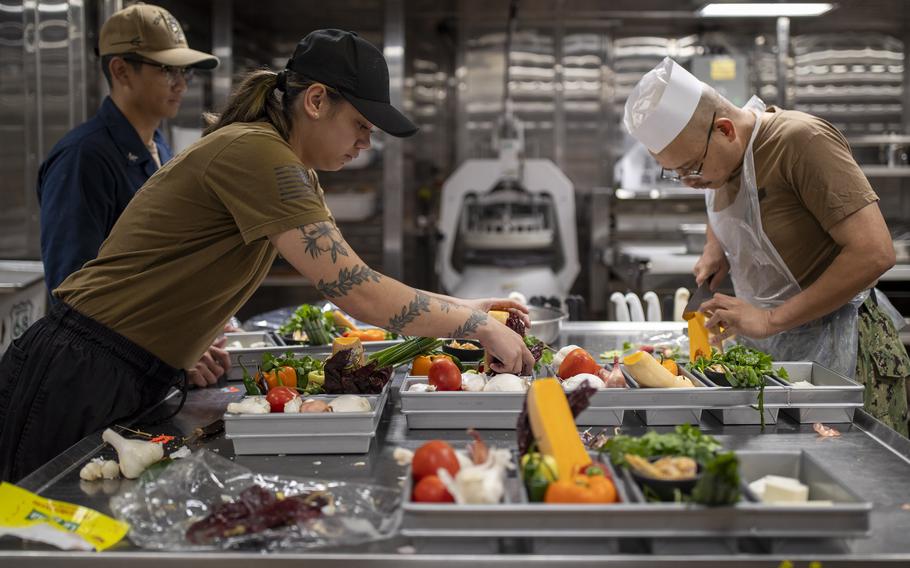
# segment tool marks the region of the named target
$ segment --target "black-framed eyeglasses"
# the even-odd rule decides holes
[[[667,170],[661,167],[660,179],[673,182],[681,182],[687,178],[700,177],[703,169],[704,163],[709,147],[710,141],[714,128],[714,122],[716,118],[716,111],[712,116],[706,142],[705,149],[701,157],[701,161],[697,168],[690,170],[686,170],[681,173],[677,170]]]
[[[134,57],[123,57],[124,60],[131,62],[159,68],[162,73],[166,75],[170,86],[176,85],[181,77],[188,85],[195,75],[195,69],[191,67],[178,67],[166,65],[140,58]]]

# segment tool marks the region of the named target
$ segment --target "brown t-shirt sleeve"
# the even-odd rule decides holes
[[[302,164],[285,141],[276,134],[265,132],[248,132],[230,143],[209,163],[204,175],[205,182],[232,215],[245,243],[286,231],[295,227],[321,221],[331,221],[316,175]]]
[[[826,232],[842,220],[871,203],[879,200],[853,156],[847,142],[834,127],[820,120],[817,125],[811,126],[799,136],[792,137],[794,144],[790,149],[796,157],[791,170],[791,184],[800,199]]]

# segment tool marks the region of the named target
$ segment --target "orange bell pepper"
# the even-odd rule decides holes
[[[419,355],[413,359],[411,373],[412,376],[427,376],[431,365],[434,362],[441,359],[445,359],[452,360],[452,357],[446,354],[434,354],[432,355]]]
[[[343,337],[354,337],[358,338],[362,341],[382,341],[386,339],[386,333],[384,330],[376,328],[370,328],[372,329],[358,330],[349,330],[344,332]]]
[[[285,386],[294,389],[297,385],[297,374],[294,368],[289,366],[285,366],[262,374],[257,373],[256,380],[258,381],[260,377],[264,378],[270,389],[280,386]]]
[[[429,356],[423,355],[419,355],[413,359],[412,364],[411,375],[418,376],[427,376],[430,367],[432,363]]]
[[[558,480],[551,483],[547,489],[544,499],[544,503],[581,504],[612,503],[617,502],[617,493],[616,488],[612,480],[602,475],[585,475],[576,475],[570,480]]]
[[[661,361],[661,365],[667,369],[674,376],[679,376],[679,371],[677,363],[671,358],[663,358]]]

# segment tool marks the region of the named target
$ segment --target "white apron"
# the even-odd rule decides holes
[[[740,189],[732,204],[720,211],[715,211],[716,192],[709,190],[706,194],[706,206],[711,229],[725,251],[736,296],[760,308],[771,309],[779,306],[802,290],[798,283],[763,230],[761,218],[752,147],[760,128],[765,105],[759,98],[753,96],[745,107],[756,115],[756,122],[743,161]],[[858,308],[868,298],[870,291],[864,290],[839,309],[819,319],[764,339],[741,338],[741,342],[770,354],[777,361],[814,361],[834,371],[851,378],[855,375],[858,341],[857,326]],[[887,303],[884,294],[878,293],[877,298]]]

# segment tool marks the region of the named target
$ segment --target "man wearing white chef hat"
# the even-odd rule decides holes
[[[865,385],[865,406],[872,414],[906,436],[908,432],[907,380],[910,375],[910,361],[897,332],[904,320],[874,284],[896,262],[891,238],[877,203],[878,198],[852,156],[847,140],[828,122],[807,114],[764,105],[756,96],[740,109],[667,57],[636,84],[625,105],[624,124],[633,137],[645,145],[662,167],[661,178],[705,190],[708,219],[707,242],[694,270],[698,285],[708,280],[713,291],[729,272],[737,297],[716,294],[700,308],[711,315],[706,325],[724,327],[720,340],[735,334],[751,345],[771,354],[776,361],[816,361],[845,375],[854,376]]]

